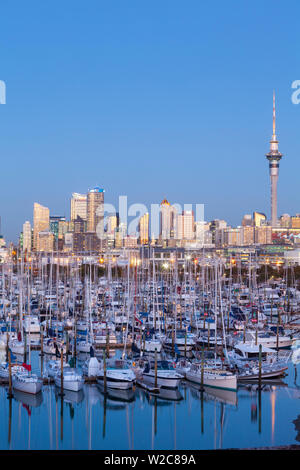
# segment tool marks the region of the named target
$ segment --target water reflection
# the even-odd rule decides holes
[[[158,395],[137,387],[132,390],[116,390],[108,389],[107,393],[96,384],[87,385],[79,392],[64,391],[64,395],[60,397],[60,389],[52,385],[44,385],[42,392],[35,397],[15,390],[11,399],[7,399],[7,386],[0,387],[0,449],[7,449],[186,449],[242,448],[293,444],[300,441],[300,422],[299,407],[300,389],[296,382],[299,365],[290,363],[288,376],[284,380],[264,381],[260,391],[255,383],[244,383],[236,392],[205,387],[202,392],[197,385],[186,382],[177,390],[162,389]],[[41,358],[38,351],[33,351],[34,371],[41,371]],[[42,361],[47,362],[50,358],[44,357]]]

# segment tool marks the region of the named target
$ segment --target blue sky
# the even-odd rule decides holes
[[[31,220],[34,200],[48,206],[53,215],[69,215],[69,199],[72,192],[84,192],[96,185],[104,186],[106,202],[116,203],[119,194],[128,195],[129,202],[158,203],[166,196],[171,203],[205,203],[205,219],[224,218],[232,224],[239,224],[244,213],[260,210],[269,214],[269,179],[266,155],[272,131],[272,92],[276,89],[279,148],[284,155],[281,162],[278,188],[279,214],[300,212],[298,184],[300,172],[300,144],[299,140],[300,106],[291,103],[292,82],[300,78],[300,53],[299,2],[256,1],[252,2],[228,1],[211,2],[166,0],[58,1],[29,1],[2,2],[0,20],[0,79],[7,83],[7,104],[0,107],[1,203],[2,231],[7,238],[15,241],[25,219]]]

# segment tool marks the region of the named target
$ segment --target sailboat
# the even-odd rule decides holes
[[[23,364],[23,367],[27,370],[18,372],[12,376],[12,383],[13,389],[23,392],[33,394],[37,394],[41,391],[43,383],[41,379],[35,374],[31,373],[31,359],[30,336],[30,332],[29,335],[29,364]]]
[[[106,370],[106,383],[108,388],[114,388],[123,390],[132,388],[135,381],[136,377],[133,371],[125,360],[121,359],[112,359],[107,361]],[[104,376],[105,374],[103,361],[101,361],[100,366],[98,372],[98,384],[104,386]]]

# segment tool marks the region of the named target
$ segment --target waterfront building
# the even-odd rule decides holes
[[[241,228],[242,244],[245,245],[252,245],[254,242],[254,227],[251,225],[246,225]]]
[[[257,244],[271,244],[272,242],[272,227],[270,226],[264,225],[266,226],[259,226],[255,227],[255,237],[254,242]]]

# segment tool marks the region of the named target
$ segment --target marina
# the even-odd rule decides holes
[[[297,320],[300,316],[300,294],[296,285],[290,286],[288,275],[279,282],[256,283],[256,265],[249,266],[249,272],[237,282],[232,272],[220,258],[188,260],[185,267],[185,276],[180,275],[180,269],[175,260],[169,271],[145,260],[133,263],[128,252],[127,264],[117,271],[109,262],[104,270],[99,271],[96,258],[86,263],[76,261],[66,269],[49,258],[47,267],[37,258],[25,259],[21,256],[17,264],[3,264],[0,279],[1,294],[0,389],[1,399],[0,414],[3,418],[1,428],[3,449],[113,449],[116,431],[119,449],[202,449],[265,447],[296,444],[299,440],[299,412],[300,384],[298,379],[300,342]],[[265,306],[273,295],[277,296],[277,315],[265,315]],[[293,311],[289,298],[293,298]]]

